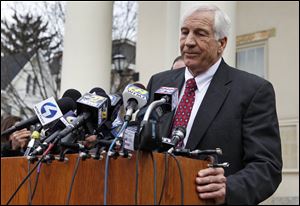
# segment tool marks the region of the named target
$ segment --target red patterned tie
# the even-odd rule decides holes
[[[192,78],[187,80],[185,90],[180,102],[177,108],[177,110],[174,119],[172,132],[176,127],[181,126],[182,126],[186,128],[188,123],[193,106],[195,99],[195,91],[197,88],[197,86],[194,78]],[[177,147],[182,147],[183,145],[183,141],[181,141],[178,145]]]

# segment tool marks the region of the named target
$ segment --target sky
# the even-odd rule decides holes
[[[40,9],[44,7],[45,2],[50,5],[55,3],[53,1],[7,1],[1,1],[1,20],[5,19],[9,22],[13,23],[13,19],[10,17],[12,16],[14,12],[13,12],[12,8],[16,8],[19,12],[25,14],[29,12],[30,11],[33,13],[43,16],[45,16],[42,9]],[[113,13],[116,15],[121,14],[118,20],[114,19],[114,25],[116,25],[118,29],[126,29],[126,26],[132,25],[130,24],[126,24],[126,18],[125,20],[126,12],[126,1],[116,1],[114,5],[115,5]],[[137,3],[135,3],[131,9],[130,13],[129,13],[128,17],[130,20],[133,16],[135,11],[136,13],[137,11]],[[135,41],[136,39],[136,30],[133,34],[129,36],[129,39]],[[118,32],[113,32],[113,39],[116,37]],[[136,22],[135,27],[136,28],[137,27],[137,23]],[[65,29],[63,28],[62,28],[62,32]],[[64,27],[64,25],[61,25],[61,27]]]
[[[1,1],[1,19],[4,18],[9,18],[13,13],[12,9],[10,8],[15,8],[19,11],[18,12],[26,13],[29,11],[34,11],[34,13],[43,15],[42,14],[42,11],[39,9],[42,5],[43,7],[44,2],[47,2],[48,4],[52,4],[55,2],[51,1]]]

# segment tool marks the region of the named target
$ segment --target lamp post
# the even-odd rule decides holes
[[[133,81],[138,81],[139,77],[139,73],[135,72],[134,71],[134,70],[128,68],[128,64],[127,60],[125,56],[121,54],[117,54],[113,56],[113,62],[114,68],[112,72],[112,79],[111,86],[112,84],[111,91],[113,93],[123,91],[124,87],[128,84]]]
[[[121,74],[126,68],[127,64],[127,61],[125,56],[121,54],[116,54],[115,56],[114,54],[113,61],[114,67],[117,73]]]

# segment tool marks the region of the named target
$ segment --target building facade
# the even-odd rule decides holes
[[[261,204],[299,204],[299,56],[299,2],[294,1],[270,2],[239,2],[235,1],[227,2],[218,2],[210,1],[209,3],[216,5],[228,14],[232,21],[232,26],[227,47],[224,56],[225,61],[231,66],[244,65],[247,71],[258,74],[269,80],[273,85],[276,93],[277,109],[280,125],[284,165],[282,182],[274,195]],[[70,88],[75,88],[84,93],[97,85],[109,92],[111,63],[112,2],[67,2],[67,13],[64,56],[62,72],[62,92]],[[138,2],[138,29],[136,47],[136,69],[140,74],[140,82],[146,85],[150,77],[154,74],[170,68],[174,59],[179,53],[179,41],[180,21],[185,11],[194,6],[206,2],[179,2]],[[251,62],[248,57],[258,62],[255,68],[260,68],[252,72],[247,66]]]
[[[53,75],[47,63],[44,59],[42,55],[38,53],[20,53],[2,57],[1,58],[1,118],[8,115],[12,115],[19,116],[23,118],[28,118],[34,115],[33,109],[34,105],[43,100],[47,98],[52,96],[56,98],[56,92],[58,89],[56,82],[56,75]]]

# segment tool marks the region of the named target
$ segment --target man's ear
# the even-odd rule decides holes
[[[224,50],[227,44],[227,37],[225,37],[223,38],[218,40],[219,45],[222,49],[223,50]]]
[[[224,50],[227,44],[227,37],[225,37],[223,38],[218,40],[218,46],[219,44],[218,52],[219,54],[223,53]]]

